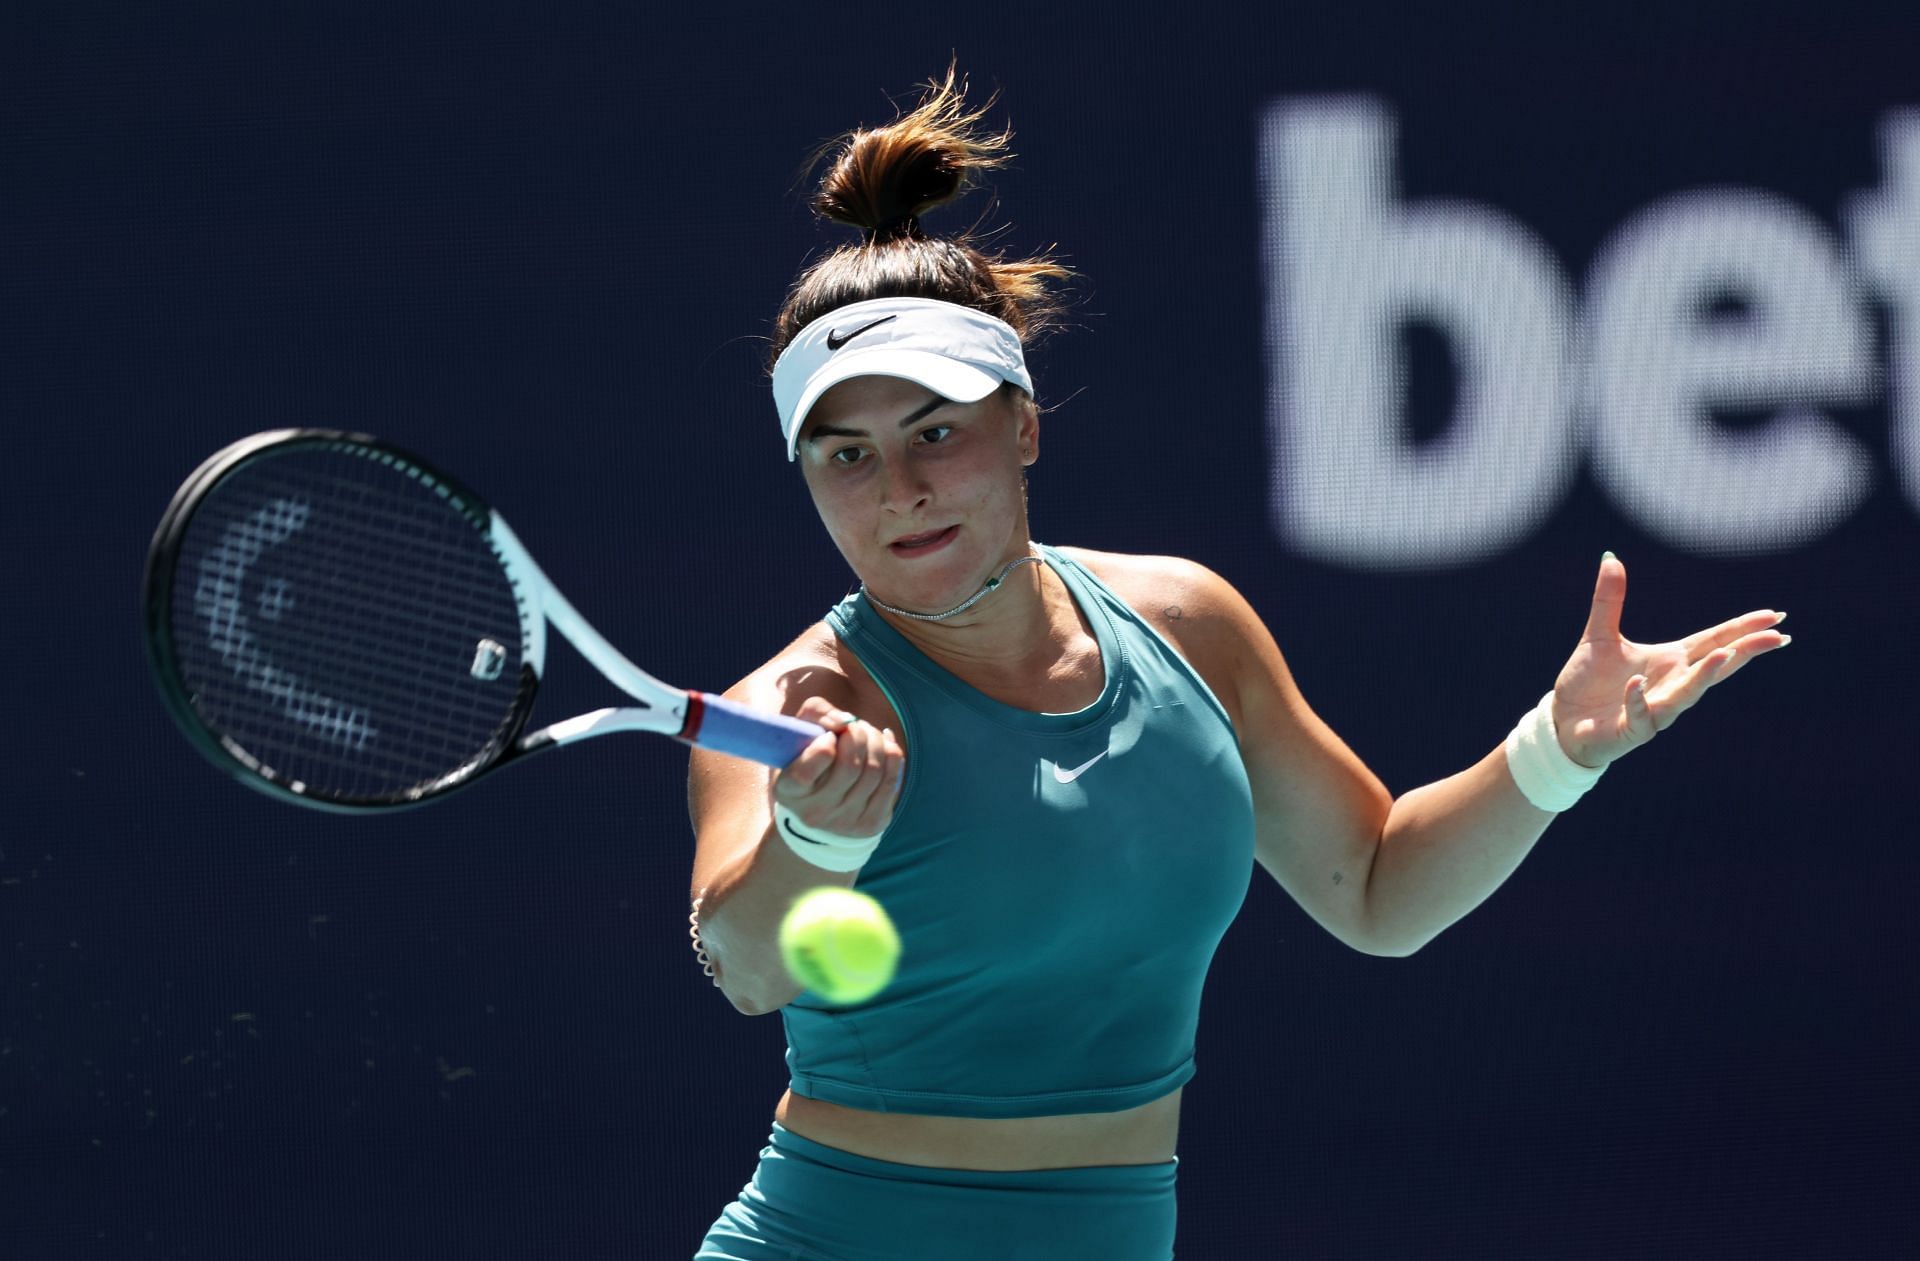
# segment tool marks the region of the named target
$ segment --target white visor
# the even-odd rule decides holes
[[[790,460],[794,459],[799,433],[813,405],[831,386],[853,377],[875,375],[905,378],[955,402],[972,403],[986,397],[1008,380],[1033,393],[1019,337],[1010,325],[981,311],[953,303],[919,298],[882,298],[841,306],[803,328],[775,361],[773,391]]]

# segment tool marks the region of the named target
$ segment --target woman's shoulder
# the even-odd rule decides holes
[[[1118,553],[1075,547],[1056,547],[1057,551],[1087,570],[1149,621],[1182,622],[1190,619],[1219,617],[1240,597],[1224,578],[1199,562],[1177,556]]]
[[[1063,547],[1054,549],[1086,569],[1174,647],[1233,709],[1234,679],[1249,646],[1264,629],[1246,601],[1227,580],[1199,562],[1177,556],[1129,554]]]

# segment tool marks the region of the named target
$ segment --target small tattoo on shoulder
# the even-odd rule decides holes
[[[1171,620],[1180,620],[1183,615],[1183,611],[1180,605],[1167,606],[1163,611],[1164,615]]]
[[[1336,871],[1333,875],[1332,882],[1337,885],[1343,883],[1344,877],[1343,873]]]

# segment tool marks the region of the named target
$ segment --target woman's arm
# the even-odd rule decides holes
[[[772,802],[779,799],[806,827],[843,836],[871,836],[883,831],[891,816],[904,754],[891,730],[873,724],[881,715],[855,715],[849,706],[853,695],[844,678],[818,666],[789,671],[778,660],[725,693],[730,699],[796,714],[828,729],[782,771],[699,749],[692,750],[689,772],[689,809],[697,839],[691,886],[697,939],[723,992],[741,1013],[756,1015],[778,1010],[802,991],[784,968],[778,945],[779,925],[796,898],[809,889],[825,886],[852,887],[858,871],[830,871],[805,860],[773,831]]]
[[[1409,956],[1481,903],[1510,876],[1554,817],[1517,786],[1501,745],[1458,774],[1394,797],[1307,705],[1265,624],[1231,585],[1200,566],[1171,561],[1183,593],[1182,643],[1191,643],[1196,665],[1227,681],[1223,702],[1233,710],[1256,807],[1256,857],[1311,916],[1352,947],[1377,956]],[[1624,565],[1610,555],[1603,560],[1587,625],[1550,698],[1558,755],[1597,769],[1647,741],[1748,661],[1790,641],[1773,628],[1784,615],[1768,610],[1752,612],[1671,643],[1640,646],[1618,633],[1626,581]]]
[[[1177,582],[1178,642],[1233,717],[1254,802],[1256,860],[1316,922],[1353,949],[1376,955],[1394,953],[1377,934],[1368,903],[1368,887],[1394,802],[1385,786],[1308,705],[1271,633],[1241,595],[1219,575],[1189,562],[1171,561],[1168,576]]]

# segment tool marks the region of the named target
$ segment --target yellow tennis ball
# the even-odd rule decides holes
[[[781,923],[778,940],[786,966],[794,980],[838,1006],[865,1002],[879,993],[892,979],[901,949],[896,929],[880,904],[867,894],[830,885],[812,890],[798,898]]]

